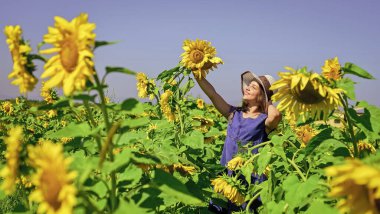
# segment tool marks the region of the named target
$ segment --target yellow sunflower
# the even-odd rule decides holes
[[[295,128],[296,134],[298,138],[301,142],[301,148],[304,148],[313,137],[317,135],[317,131],[312,128],[309,124],[308,124],[298,127]]]
[[[325,60],[324,66],[322,66],[322,74],[326,79],[331,80],[337,80],[341,79],[341,67],[340,65],[337,57],[334,57],[336,58]]]
[[[40,91],[40,95],[46,102],[51,104],[52,103],[56,100],[56,96],[53,95],[55,95],[52,89],[45,86],[45,82],[42,82],[42,85]]]
[[[193,175],[196,171],[195,167],[191,166],[187,166],[180,164],[182,163],[176,163],[178,164],[173,164],[173,169],[176,171],[180,172],[182,174],[188,174]]]
[[[29,159],[32,166],[36,169],[36,173],[32,177],[32,182],[36,187],[34,191],[30,194],[29,199],[32,201],[39,203],[37,213],[72,213],[72,210],[76,202],[76,198],[75,196],[77,191],[75,186],[73,185],[73,181],[77,173],[73,171],[69,172],[68,167],[72,160],[63,156],[63,148],[61,144],[55,144],[49,141],[45,141],[40,145],[34,146],[28,146]]]
[[[48,118],[52,118],[57,116],[58,114],[57,115],[57,110],[52,109],[48,111],[47,114]]]
[[[351,213],[355,214],[364,213],[380,213],[377,209],[375,201],[380,199],[380,170],[371,166],[367,165],[356,159],[348,159],[345,164],[337,166],[332,166],[325,169],[327,176],[332,176],[331,184],[331,190],[328,196],[341,198],[337,205],[339,209],[342,213]]]
[[[204,107],[204,100],[200,99],[198,99],[196,100],[197,106],[199,109],[203,109]]]
[[[147,97],[148,78],[147,77],[144,73],[140,72],[138,74],[137,72],[136,79],[137,81],[136,86],[138,91],[138,95],[140,98],[144,98]]]
[[[93,82],[94,67],[92,47],[94,46],[96,34],[92,32],[96,26],[94,23],[88,23],[88,14],[81,14],[70,22],[59,16],[55,16],[55,27],[49,27],[48,34],[44,35],[44,42],[51,44],[55,47],[45,50],[43,50],[39,53],[48,54],[59,53],[51,57],[44,67],[45,71],[41,76],[41,78],[46,78],[51,77],[45,84],[46,88],[63,87],[63,91],[65,95],[70,95],[76,90],[80,91],[86,88],[86,81],[89,80]]]
[[[6,42],[9,46],[9,49],[11,53],[13,62],[13,70],[8,76],[9,79],[14,79],[11,84],[19,86],[20,93],[24,94],[29,91],[32,91],[38,81],[36,77],[32,73],[35,69],[35,65],[33,64],[30,56],[31,48],[25,41],[21,38],[22,30],[20,26],[16,25],[17,26],[5,26],[4,32],[7,38]]]
[[[159,101],[161,109],[165,117],[168,121],[173,121],[177,118],[175,118],[175,114],[172,112],[171,107],[169,103],[170,98],[173,96],[173,92],[169,90],[166,90],[162,95],[161,93],[160,101]]]
[[[12,114],[14,109],[12,103],[8,101],[4,101],[6,102],[2,102],[2,111],[6,113],[7,115],[11,115]]]
[[[363,141],[359,141],[357,144],[359,154],[361,155],[359,156],[367,156],[369,154],[375,154],[376,152],[376,151],[375,147],[371,144]],[[354,149],[352,145],[349,150],[350,150],[351,156],[354,157]]]
[[[233,171],[234,170],[240,169],[243,165],[245,161],[244,158],[240,157],[241,156],[237,156],[235,157],[228,162],[227,167],[228,169]]]
[[[19,155],[21,151],[22,147],[23,132],[21,127],[17,126],[18,127],[11,128],[8,132],[8,137],[5,138],[4,141],[7,147],[6,154],[5,153],[6,162],[6,166],[1,170],[0,174],[4,179],[1,188],[6,194],[11,194],[13,193],[15,189],[15,185],[18,177],[19,167]]]
[[[216,50],[211,44],[211,43],[205,40],[200,40],[196,39],[195,41],[189,40],[185,40],[183,44],[183,48],[185,52],[181,54],[182,59],[180,63],[186,67],[194,72],[195,77],[199,79],[204,77],[208,74],[209,70],[212,70],[217,67],[218,64],[223,64],[222,58],[216,57]]]
[[[293,112],[295,115],[300,116],[304,119],[307,117],[312,117],[317,116],[318,119],[322,113],[325,121],[329,114],[340,106],[342,105],[339,96],[340,93],[345,92],[339,88],[332,88],[322,82],[319,74],[315,73],[309,72],[304,68],[297,70],[286,66],[285,69],[291,72],[280,72],[278,76],[282,77],[272,85],[270,89],[273,90],[279,90],[272,97],[272,101],[280,101],[277,108],[281,111],[286,110],[286,112]]]
[[[220,193],[222,194],[228,199],[232,202],[238,205],[240,205],[245,202],[245,198],[244,195],[239,192],[238,187],[239,185],[236,183],[231,185],[232,181],[232,179],[227,176],[222,176],[212,180],[211,184],[214,186],[214,190],[216,193]]]
[[[199,126],[197,125],[194,126],[195,129],[199,130],[204,133],[208,132],[209,128],[213,126],[214,125],[214,121],[212,119],[206,118],[202,116],[194,116],[191,118],[195,121],[199,121],[201,124]]]

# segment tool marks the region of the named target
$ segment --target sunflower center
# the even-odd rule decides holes
[[[69,41],[65,43],[62,45],[61,53],[60,51],[61,62],[66,71],[67,71],[70,73],[75,70],[76,66],[77,66],[79,57],[79,53],[77,45],[72,41]]]
[[[196,50],[192,50],[190,53],[190,58],[192,62],[197,63],[198,63],[202,61],[204,57],[204,53],[202,51]]]
[[[61,185],[62,185],[60,182],[57,174],[52,172],[53,171],[45,170],[42,175],[40,180],[41,184],[41,189],[44,199],[50,206],[54,208],[54,210],[58,210],[61,206],[61,202],[58,199],[59,194],[61,189]]]
[[[324,97],[320,95],[317,89],[314,89],[314,88],[311,82],[309,81],[306,86],[302,91],[299,86],[292,89],[291,90],[297,100],[302,103],[309,104],[314,104],[319,103],[324,100]]]

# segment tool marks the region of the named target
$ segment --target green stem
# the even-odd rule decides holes
[[[354,151],[354,157],[358,157],[358,149],[356,140],[355,136],[351,119],[348,113],[348,104],[347,97],[344,95],[339,95],[339,96],[344,108],[345,115],[349,129],[349,131],[352,143],[353,143]]]
[[[259,191],[257,194],[256,192],[256,194],[249,202],[246,207],[246,213],[250,213],[250,209],[249,209],[251,205],[253,202],[254,201],[259,197],[260,193]]]
[[[250,149],[251,151],[257,148],[267,145],[271,143],[271,141],[267,141],[256,145],[252,147],[249,147],[249,151]]]
[[[88,112],[88,117],[90,118],[90,122],[93,127],[96,127],[96,123],[93,116],[91,109],[89,105],[88,100],[84,100],[83,102],[87,112]],[[101,141],[100,136],[98,136],[95,138],[97,143],[98,149],[98,151],[101,151]]]
[[[111,126],[109,120],[108,112],[107,111],[105,99],[105,95],[103,90],[103,86],[100,82],[96,71],[95,70],[94,78],[97,85],[96,89],[99,93],[101,104],[100,106],[102,111],[106,127],[107,133],[109,133]],[[114,211],[116,208],[116,172],[112,171],[110,177],[111,175],[111,194],[110,192],[111,200],[111,211]],[[109,147],[108,153],[110,158],[110,161],[113,162],[114,160],[114,156],[112,150],[113,149],[112,140],[111,141]]]
[[[181,109],[177,103],[176,105],[176,109],[178,113],[180,124],[180,132],[182,136],[184,133],[184,126],[183,122],[182,118],[183,120],[182,116]]]
[[[303,173],[301,171],[297,165],[291,160],[287,158],[287,160],[295,169],[305,183],[306,179],[307,181],[307,179]]]

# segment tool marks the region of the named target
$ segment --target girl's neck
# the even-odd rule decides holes
[[[259,107],[255,105],[256,106],[247,106],[246,111],[246,113],[252,113],[250,114],[260,113],[260,108]]]

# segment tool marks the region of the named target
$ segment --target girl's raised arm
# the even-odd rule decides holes
[[[209,98],[212,102],[216,108],[221,114],[227,118],[228,118],[230,111],[231,105],[230,105],[217,93],[215,89],[205,78],[200,78],[202,79],[195,78],[201,88],[204,92]]]

